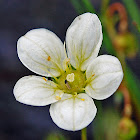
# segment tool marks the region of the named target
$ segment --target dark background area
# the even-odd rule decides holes
[[[64,40],[66,31],[68,27],[73,20],[77,16],[76,12],[69,1],[61,0],[1,0],[0,3],[0,62],[1,66],[0,67],[0,140],[41,140],[47,135],[53,132],[60,131],[66,135],[70,135],[76,139],[80,139],[80,132],[71,132],[60,129],[53,123],[49,114],[49,106],[43,107],[38,107],[28,106],[20,103],[16,101],[13,95],[13,88],[18,79],[26,75],[32,75],[34,74],[25,67],[22,64],[18,58],[16,50],[16,44],[19,37],[23,35],[28,31],[35,28],[46,28],[54,32],[60,37],[63,42]]]
[[[60,132],[74,140],[80,139],[80,131],[76,132],[71,132],[63,130],[59,128],[53,123],[49,114],[49,106],[43,107],[35,107],[22,104],[16,101],[13,95],[13,88],[18,79],[24,76],[28,75],[32,75],[34,74],[25,67],[22,64],[18,58],[16,50],[16,44],[19,37],[23,35],[28,31],[35,28],[46,28],[52,31],[58,35],[63,42],[65,37],[66,30],[73,20],[77,15],[77,14],[69,0],[0,0],[0,140],[41,140],[50,133],[55,132]],[[129,65],[131,66],[133,70],[137,75],[140,79],[140,71],[139,56],[134,60],[128,60]],[[98,11],[100,5],[100,1],[92,0],[92,2],[97,10]],[[88,128],[88,136],[89,140],[92,136],[91,133],[91,124]],[[105,103],[109,102],[109,98]]]

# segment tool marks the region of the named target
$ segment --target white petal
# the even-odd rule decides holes
[[[66,38],[66,46],[68,50],[68,57],[70,58],[71,62],[72,65],[77,69],[81,69],[82,71],[86,70],[87,67],[90,62],[91,61],[95,58],[97,57],[102,41],[102,27],[99,19],[96,14],[86,13],[75,18],[75,19],[70,26],[67,31]]]
[[[86,73],[86,75],[87,79],[92,77],[92,81],[89,83],[87,85],[85,89],[87,94],[95,99],[101,100],[104,99],[108,98],[110,96],[116,91],[120,84],[123,78],[123,73],[120,61],[115,57],[110,55],[102,55],[93,60],[93,61],[88,67]]]
[[[16,83],[16,84],[14,88],[14,95],[17,101],[18,101],[25,104],[37,106],[44,106],[58,101],[58,97],[62,98],[63,93],[62,91],[58,89],[57,85],[53,82],[48,80],[46,81],[42,78],[44,77],[34,76],[26,76],[22,78]]]
[[[58,103],[51,104],[50,110],[50,114],[52,118],[52,119],[57,126],[63,129],[74,131],[80,130],[84,128],[90,124],[94,118],[96,114],[97,110],[95,105],[92,99],[92,98],[87,95],[83,93],[79,94],[75,97],[74,95],[68,94],[64,94],[61,101],[56,102]]]
[[[32,71],[38,74],[46,76],[53,76],[48,73],[49,70],[54,76],[59,76],[63,68],[62,67],[62,63],[65,57],[64,52],[64,48],[62,43],[60,39],[52,32],[46,29],[40,28],[42,29],[35,29],[28,32],[18,40],[17,45],[17,49],[19,58],[24,65]]]

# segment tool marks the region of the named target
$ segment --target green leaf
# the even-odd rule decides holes
[[[70,1],[74,7],[78,14],[83,14],[81,13],[89,12],[94,13],[95,11],[93,6],[90,1],[91,0],[70,0]]]
[[[89,12],[94,13],[95,11],[93,7],[91,2],[89,1],[91,0],[82,0],[83,3],[85,7],[88,11]]]
[[[105,15],[105,13],[109,5],[110,1],[111,0],[102,0],[101,3],[101,14],[104,15]]]
[[[85,10],[82,5],[79,1],[80,0],[70,0],[70,1],[74,7],[78,14],[81,14],[85,12]]]
[[[112,45],[112,43],[104,27],[103,29],[103,44],[105,47],[108,53],[113,54],[111,55],[116,55],[116,53]]]
[[[67,138],[62,134],[59,132],[53,132],[49,134],[43,139],[46,140],[67,140],[65,139],[69,140],[68,136]]]
[[[108,107],[103,109],[105,110],[100,113],[98,112],[94,122],[93,125],[93,131],[94,129],[93,134],[95,135],[93,135],[95,140],[118,140],[117,137],[117,131],[118,125],[120,118],[120,116],[119,111],[112,107]],[[99,109],[98,109],[99,111],[101,110]]]
[[[135,1],[136,0],[123,0],[123,1],[130,16],[131,16],[132,20],[138,24],[139,27],[140,25],[140,11]]]

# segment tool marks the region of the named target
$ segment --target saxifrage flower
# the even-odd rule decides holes
[[[119,61],[116,57],[109,55],[102,55],[97,57],[100,48],[102,43],[102,27],[100,21],[96,15],[91,13],[85,13],[75,18],[75,19],[70,26],[67,31],[66,36],[66,46],[61,41],[55,34],[48,30],[43,28],[39,29],[35,29],[28,32],[18,40],[17,45],[17,50],[19,58],[21,61],[27,68],[36,73],[43,76],[26,76],[20,79],[16,84],[14,88],[14,93],[16,100],[22,103],[30,105],[39,106],[43,106],[51,104],[50,109],[50,114],[52,119],[56,125],[63,129],[74,131],[79,130],[89,125],[95,117],[97,110],[93,100],[94,99],[100,100],[105,99],[112,95],[118,88],[123,78],[123,73],[121,65]],[[50,80],[46,77],[51,77],[51,80]]]

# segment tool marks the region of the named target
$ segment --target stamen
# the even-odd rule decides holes
[[[58,87],[59,88],[60,88],[59,85],[53,82],[52,83],[52,84]],[[46,82],[49,81],[44,77],[41,78]],[[60,95],[64,92],[59,92],[59,96]]]
[[[85,101],[85,99],[81,98],[82,101]]]
[[[66,78],[68,80],[66,81],[73,82],[74,80],[74,75],[75,77],[74,73],[70,73],[72,74],[68,74]]]
[[[43,80],[47,82],[47,80],[44,76],[43,78],[42,76]]]
[[[42,69],[48,73],[57,81],[59,80],[48,70],[43,68]]]
[[[92,81],[94,79],[92,79],[95,75],[96,74],[92,74],[91,77],[88,78],[85,82],[86,84]]]
[[[60,96],[56,96],[55,99],[57,100],[61,100],[61,97]]]
[[[51,59],[51,57],[49,55],[47,59],[49,62]]]
[[[68,72],[69,74],[69,69],[68,65],[70,61],[70,59],[69,58],[65,58],[63,62],[63,66],[67,73]]]
[[[68,71],[69,73],[69,69],[72,69],[70,63],[70,57],[69,59],[66,52],[65,43],[64,41],[64,47],[65,59],[63,63],[63,66],[67,73]],[[69,66],[69,67],[68,68],[68,66]]]
[[[70,58],[67,58],[66,61],[67,66],[70,61]]]

